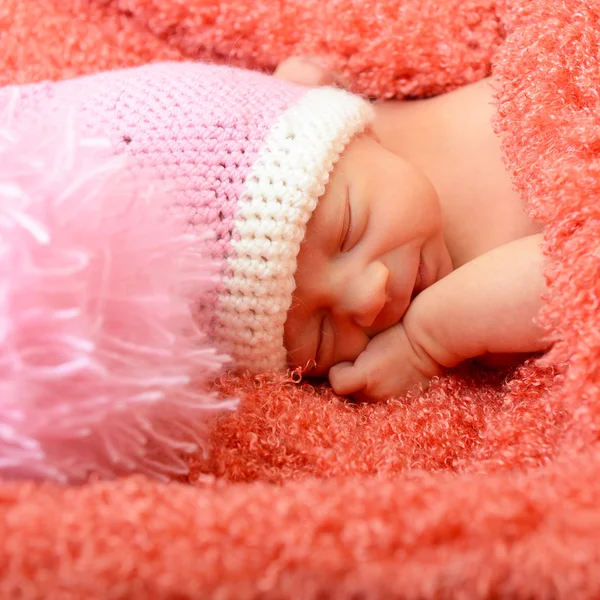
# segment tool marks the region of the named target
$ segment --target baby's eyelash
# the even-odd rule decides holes
[[[316,365],[319,366],[320,364],[320,359],[319,361],[321,350],[322,352],[323,331],[325,316],[323,316],[319,324],[317,334],[317,342],[315,352],[315,357],[314,357]]]
[[[318,368],[328,370],[331,366],[331,361],[335,355],[335,326],[330,316],[327,312],[320,322],[318,344],[315,360]]]
[[[340,245],[340,251],[344,253],[347,249],[344,247],[347,245],[352,229],[352,210],[350,200],[348,196],[346,199],[346,204],[344,216],[344,220],[342,232],[342,237]]]

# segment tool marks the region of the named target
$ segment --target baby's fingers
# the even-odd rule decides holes
[[[279,64],[274,73],[274,76],[280,79],[290,81],[297,84],[317,87],[335,85],[345,87],[338,76],[330,69],[323,64],[322,59],[309,57],[291,57]]]
[[[353,363],[349,362],[342,362],[331,367],[329,371],[329,381],[332,388],[337,395],[348,395],[357,393],[364,389],[367,384],[367,378],[365,373]]]

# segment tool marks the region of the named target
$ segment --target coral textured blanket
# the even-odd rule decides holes
[[[68,77],[87,72],[167,59],[203,58],[268,70],[290,53],[325,55],[358,92],[381,98],[434,94],[482,77],[493,68],[499,84],[497,131],[502,136],[506,164],[531,215],[546,224],[549,295],[541,319],[558,341],[544,364],[532,361],[507,374],[493,375],[466,365],[435,384],[427,394],[372,406],[355,406],[337,398],[325,387],[315,388],[276,376],[248,379],[224,378],[220,388],[244,398],[240,410],[219,420],[211,435],[212,457],[193,457],[188,481],[163,484],[139,476],[72,487],[25,483],[0,485],[0,598],[451,598],[588,598],[600,596],[600,447],[600,332],[600,17],[596,0],[331,0],[265,0],[249,3],[245,0],[31,0],[4,0],[0,13],[0,83]]]

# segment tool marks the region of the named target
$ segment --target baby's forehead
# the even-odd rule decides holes
[[[302,244],[314,244],[325,238],[329,238],[337,233],[337,223],[336,214],[344,203],[347,193],[349,168],[342,168],[342,164],[338,163],[331,172],[323,193],[318,199],[316,206],[311,215],[306,225],[306,229]],[[302,259],[300,254],[297,259]]]
[[[323,211],[322,207],[326,204],[333,202],[338,202],[345,199],[348,193],[348,187],[353,181],[368,173],[370,166],[365,159],[378,147],[383,148],[374,132],[370,128],[354,137],[346,147],[331,169],[323,194],[319,197],[317,205],[310,218],[309,223],[317,218]]]

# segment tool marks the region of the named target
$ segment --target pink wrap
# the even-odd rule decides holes
[[[325,53],[358,89],[381,96],[438,92],[485,75],[492,65],[500,87],[496,128],[502,137],[506,163],[530,213],[546,223],[549,297],[541,317],[558,341],[543,365],[532,361],[510,373],[495,376],[467,365],[435,384],[425,396],[397,399],[377,406],[355,406],[336,399],[326,387],[298,386],[282,377],[223,378],[219,389],[244,397],[239,411],[219,420],[211,435],[212,458],[193,457],[189,485],[156,483],[140,477],[68,488],[29,484],[0,486],[0,596],[95,598],[441,598],[592,598],[600,595],[600,510],[600,416],[599,259],[600,115],[598,54],[600,25],[596,2],[581,0],[512,0],[336,2],[264,2],[250,6],[240,0],[195,0],[182,4],[158,0],[40,3],[27,8],[11,0],[0,70],[7,81],[30,81],[164,58],[201,56],[266,69],[292,51]]]

